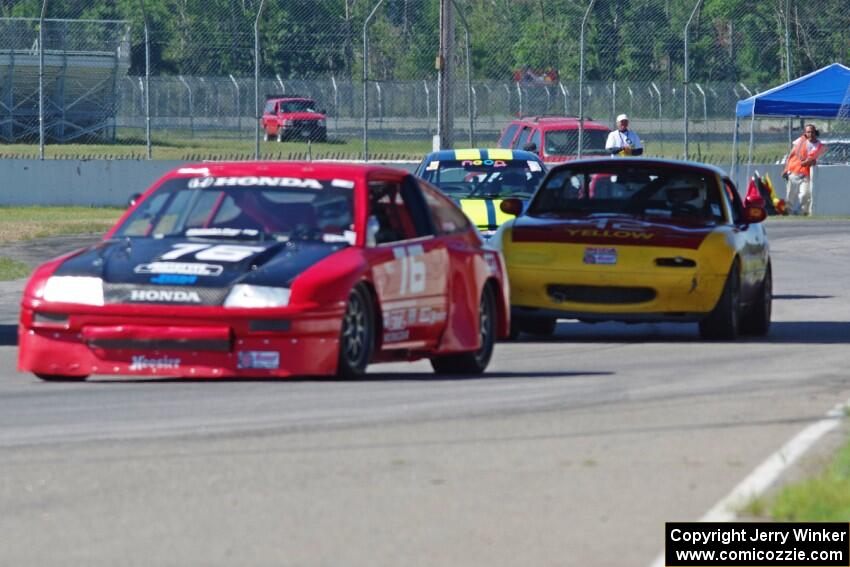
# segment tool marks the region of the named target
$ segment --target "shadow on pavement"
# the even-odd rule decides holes
[[[148,377],[102,378],[92,377],[88,382],[98,384],[133,383],[234,383],[257,382],[296,382],[300,383],[315,382],[330,382],[334,383],[349,382],[353,383],[374,382],[439,381],[464,381],[520,378],[524,379],[547,378],[569,378],[587,376],[605,376],[614,375],[612,371],[562,372],[547,371],[545,372],[486,372],[481,375],[456,375],[446,374],[440,375],[428,372],[394,373],[371,373],[360,379],[354,380],[340,380],[332,376],[320,377],[270,378],[265,377],[255,378],[186,378]]]
[[[542,337],[524,334],[514,341],[509,341],[516,344],[581,343],[701,343],[707,344],[744,342],[748,343],[783,344],[835,344],[850,343],[850,322],[838,321],[773,321],[769,335],[765,337],[742,335],[734,341],[717,341],[703,340],[699,336],[696,324],[672,324],[668,323],[646,324],[600,323],[594,324],[574,322],[558,324],[555,334],[549,337]]]
[[[0,324],[0,346],[15,346],[18,344],[17,329],[17,324]]]

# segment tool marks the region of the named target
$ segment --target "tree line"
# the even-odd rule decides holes
[[[753,85],[773,85],[785,79],[786,27],[790,37],[793,75],[798,76],[832,62],[850,61],[850,13],[845,0],[790,1],[790,10],[786,10],[786,0],[705,0],[694,16],[689,33],[690,77],[697,82],[741,81]],[[469,27],[473,76],[477,79],[510,80],[523,68],[573,81],[578,75],[580,25],[588,0],[457,0],[461,14],[455,16],[455,60],[461,73],[465,67],[464,21]],[[262,74],[286,78],[333,77],[359,79],[363,64],[362,30],[364,21],[376,0],[267,0],[260,24]],[[683,75],[684,28],[696,0],[597,0],[586,33],[586,79],[597,80],[681,82]],[[213,75],[245,75],[253,73],[254,24],[260,0],[144,0],[151,36],[152,71],[156,74]],[[370,77],[379,80],[405,80],[433,78],[438,44],[439,0],[385,0],[369,27]],[[132,50],[131,73],[144,73],[143,19],[140,0],[50,0],[48,18],[122,19],[130,22]],[[9,17],[38,17],[43,0],[0,0],[0,14]]]

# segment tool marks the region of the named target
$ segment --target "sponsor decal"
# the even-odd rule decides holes
[[[355,186],[355,182],[351,180],[333,179],[330,184],[334,187],[349,189],[353,189]]]
[[[138,274],[173,274],[203,276],[219,276],[223,271],[223,266],[219,265],[200,263],[172,262],[155,262],[151,263],[137,265],[133,271]]]
[[[426,168],[426,171],[434,171],[439,169],[439,161],[431,161]]]
[[[474,160],[462,160],[461,165],[463,167],[476,167],[484,165],[485,166],[490,166],[494,168],[499,168],[506,167],[507,163],[503,160],[495,160],[487,159],[483,160],[478,159]]]
[[[186,230],[186,236],[226,236],[233,237],[241,235],[254,236],[259,235],[259,230],[255,229],[249,229],[229,228],[223,227],[221,228],[191,228]]]
[[[276,351],[241,351],[237,353],[237,365],[239,369],[277,369],[280,365],[280,353]]]
[[[538,172],[542,171],[541,165],[537,162],[532,160],[527,161],[529,169],[532,172]]]
[[[129,370],[134,371],[139,371],[151,369],[156,370],[168,370],[179,369],[181,365],[181,359],[166,356],[151,358],[144,355],[132,355]]]
[[[144,289],[135,289],[131,291],[130,301],[137,302],[156,302],[179,303],[201,303],[201,299],[197,291],[189,290]]]
[[[250,176],[242,176],[238,177],[199,177],[190,179],[188,183],[188,187],[194,189],[204,189],[212,187],[233,186],[238,186],[249,187],[254,186],[302,188],[319,189],[323,188],[320,182],[316,179],[304,178],[282,177]]]
[[[177,170],[177,174],[196,175],[209,176],[209,169],[205,167],[197,168],[188,167],[184,167]]]
[[[403,331],[386,332],[384,334],[383,343],[390,343],[403,341],[408,339],[410,335],[410,330],[401,330]]]
[[[596,238],[611,238],[649,240],[656,236],[652,233],[638,231],[620,230],[579,229],[565,228],[564,231],[570,236],[576,236]]]
[[[197,282],[197,276],[192,275],[170,274],[159,274],[149,279],[151,283],[162,285],[190,285]]]
[[[616,248],[605,248],[589,247],[584,250],[583,262],[586,264],[615,265],[617,262],[617,252]]]

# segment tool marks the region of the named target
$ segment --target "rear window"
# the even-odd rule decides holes
[[[546,131],[544,135],[544,155],[549,156],[561,156],[565,155],[570,156],[577,155],[578,151],[578,129],[572,129],[568,130],[554,130]],[[583,154],[592,155],[611,155],[605,149],[605,145],[607,140],[608,132],[603,130],[585,130],[583,134]]]

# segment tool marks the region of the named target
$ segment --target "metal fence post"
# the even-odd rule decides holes
[[[194,138],[194,107],[193,94],[191,89],[184,77],[181,75],[177,78],[184,86],[188,93],[189,122],[190,124],[190,138]]]
[[[580,159],[583,153],[584,115],[583,98],[584,69],[585,51],[585,32],[587,21],[595,1],[596,0],[590,0],[582,21],[580,33],[580,60],[579,83],[579,118],[578,149],[577,154]]]
[[[684,77],[683,84],[684,88],[683,111],[684,133],[684,160],[689,159],[688,121],[688,107],[689,85],[689,57],[688,53],[689,39],[688,33],[690,25],[703,0],[697,0],[684,29]]]
[[[45,18],[48,2],[48,0],[43,0],[39,23],[39,104],[39,114],[38,118],[39,124],[39,160],[45,160],[45,154],[44,107],[44,26]]]
[[[456,0],[451,1],[460,18],[465,31],[465,50],[467,69],[467,87],[469,134],[469,141],[470,147],[475,147],[474,139],[473,110],[471,76],[471,46],[469,26],[463,13]]]
[[[368,26],[380,6],[384,0],[378,0],[366,19],[363,26],[363,106],[364,110],[363,115],[363,157],[364,161],[368,161],[368,70],[369,66],[368,51]]]
[[[338,129],[339,109],[339,102],[338,87],[334,76],[332,74],[331,78],[333,91],[334,111],[334,129],[337,130]]]
[[[262,116],[260,110],[259,75],[259,69],[260,65],[259,58],[259,47],[260,43],[259,30],[259,25],[265,4],[265,0],[260,0],[260,4],[258,9],[254,27],[254,54],[255,64],[254,73],[255,99],[254,103],[255,117],[255,160],[260,160],[260,121]]]
[[[564,115],[567,116],[569,115],[569,105],[568,98],[570,93],[568,89],[564,85],[564,84],[559,82],[560,89],[564,97]]]
[[[139,0],[143,18],[145,45],[145,86],[144,90],[145,102],[146,144],[146,156],[148,160],[152,159],[151,121],[150,106],[150,52],[149,25],[144,0]]]
[[[658,99],[658,110],[659,132],[659,137],[661,141],[661,147],[662,153],[664,149],[663,132],[662,104],[662,98],[660,90],[654,82],[650,84],[655,91],[657,95]]]
[[[423,78],[423,84],[425,92],[426,112],[426,117],[429,135],[431,135],[431,119],[430,96],[430,89],[429,91],[427,80]]]
[[[228,74],[231,80],[235,87],[236,94],[235,105],[236,109],[235,110],[237,117],[237,127],[240,140],[241,138],[241,123],[240,100],[240,88],[237,81],[232,74]]]

